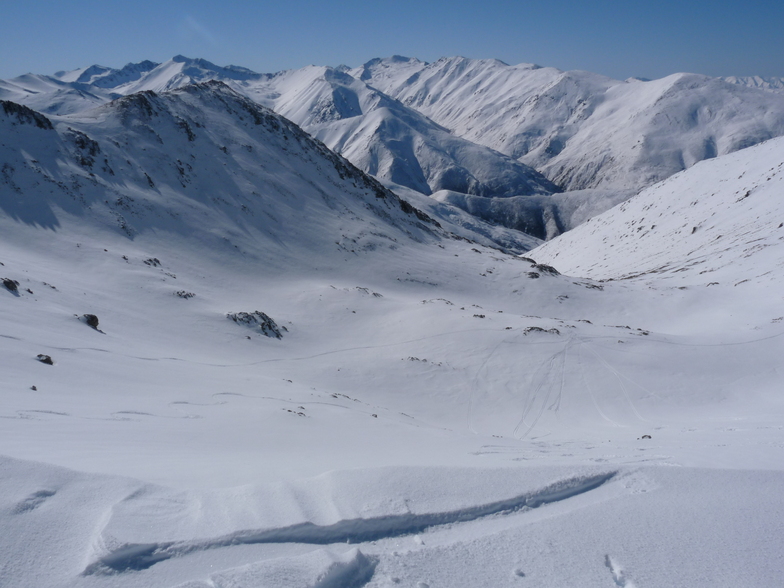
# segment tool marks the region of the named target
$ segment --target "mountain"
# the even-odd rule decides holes
[[[129,94],[148,90],[157,92],[175,89],[183,86],[206,81],[217,80],[228,83],[233,82],[245,82],[255,80],[264,79],[270,76],[263,74],[258,74],[246,68],[232,65],[221,67],[203,59],[192,59],[179,55],[162,64],[156,64],[137,78],[113,87],[114,91],[123,94]]]
[[[200,235],[203,241],[221,247],[256,248],[261,241],[283,258],[290,250],[280,245],[292,239],[304,242],[314,251],[339,248],[363,250],[392,245],[398,238],[430,235],[437,224],[283,118],[237,94],[220,82],[209,82],[159,94],[148,91],[124,97],[78,115],[49,119],[23,106],[3,101],[3,182],[6,195],[0,204],[7,215],[24,223],[55,229],[58,225],[57,209],[111,224],[131,238],[142,232],[163,230]],[[291,215],[302,209],[312,210],[314,214],[294,220]],[[206,227],[200,218],[211,219]]]
[[[68,82],[63,82],[53,77],[31,74],[27,74],[10,80],[0,80],[0,99],[25,105],[37,111],[47,114],[69,114],[85,110],[107,102],[111,97],[106,91],[99,88],[94,89],[87,86]]]
[[[744,86],[772,91],[780,91],[784,90],[784,78],[780,77],[746,76],[729,76],[720,78],[723,80],[732,83]]]
[[[557,193],[560,189],[534,170],[502,154],[456,137],[425,117],[346,74],[331,68],[310,67],[277,75],[262,84],[244,85],[241,90],[256,101],[269,107],[291,120],[332,149],[346,157],[361,169],[380,179],[400,184],[425,194],[444,189],[486,197]]]
[[[123,96],[78,113],[51,116],[12,102],[0,103],[0,529],[0,584],[44,588],[434,586],[775,586],[784,573],[780,553],[782,488],[782,327],[779,275],[781,143],[777,140],[698,164],[655,187],[657,194],[625,205],[631,216],[598,225],[590,241],[567,240],[600,221],[592,220],[521,258],[451,234],[452,228],[491,241],[514,236],[422,194],[387,184],[426,206],[413,207],[287,120],[215,81]],[[556,195],[574,215],[590,214],[575,203],[602,199],[597,189],[571,202],[569,193]],[[615,280],[588,278],[591,250],[596,249],[596,276],[609,267]],[[549,248],[560,247],[552,264],[542,263]],[[629,275],[632,261],[648,273]]]
[[[694,74],[675,74],[655,81],[619,81],[588,72],[566,72],[525,63],[511,66],[497,60],[474,60],[458,57],[441,59],[431,64],[400,57],[371,61],[349,73],[419,111],[463,138],[496,149],[534,168],[565,189],[606,188],[638,191],[702,160],[739,150],[784,133],[784,104],[776,94]]]
[[[219,80],[258,103],[277,111],[378,179],[428,195],[442,192],[441,201],[459,207],[485,221],[528,232],[538,238],[552,238],[594,213],[602,212],[634,193],[704,159],[738,150],[784,133],[784,105],[775,94],[758,88],[775,86],[775,80],[725,80],[681,73],[658,80],[629,79],[623,82],[587,72],[566,72],[529,64],[510,66],[500,61],[444,58],[432,64],[399,56],[372,60],[358,68],[309,67],[272,74],[259,74],[238,66],[218,66],[205,60],[177,56],[161,65],[146,61],[115,70],[99,66],[48,76],[27,75],[0,83],[0,98],[24,104],[46,114],[73,114],[121,96],[143,91],[163,91],[209,80]],[[564,188],[570,195],[556,197]]]
[[[120,69],[114,69],[96,65],[81,69],[65,72],[57,72],[53,77],[63,82],[83,84],[103,88],[113,88],[139,80],[145,74],[159,66],[160,64],[146,60],[139,63],[130,63]]]
[[[220,67],[204,60],[178,56],[160,65],[147,62],[126,65],[122,70],[111,70],[98,66],[57,75],[53,78],[38,77],[34,80],[40,87],[33,101],[31,93],[13,91],[10,81],[5,93],[0,90],[0,97],[30,105],[46,113],[73,113],[117,96],[146,91],[164,91],[207,80],[219,80],[241,93],[285,116],[365,171],[380,179],[410,188],[425,194],[444,189],[482,196],[499,197],[558,192],[559,188],[536,171],[502,154],[456,137],[423,116],[337,69],[322,67],[310,67],[272,75],[258,74],[236,66]],[[31,81],[16,79],[13,86],[27,87]]]
[[[784,138],[776,138],[756,146],[697,165],[645,190],[621,205],[593,218],[574,230],[536,249],[531,255],[541,262],[555,264],[565,272],[597,279],[657,279],[660,283],[704,287],[728,284],[740,292],[749,289],[778,287],[784,266],[784,203],[779,196],[784,188]]]

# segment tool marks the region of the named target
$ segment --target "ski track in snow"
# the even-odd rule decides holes
[[[640,414],[630,396],[621,376],[618,371],[614,368],[591,347],[585,343],[581,343],[581,347],[586,346],[589,350],[599,361],[603,366],[613,374],[618,382],[623,394],[631,409],[640,421],[646,422],[650,422]],[[637,383],[629,380],[638,385]]]
[[[341,543],[363,543],[389,538],[420,533],[429,528],[468,522],[494,515],[504,515],[561,501],[595,490],[611,480],[618,474],[615,470],[601,474],[573,478],[558,482],[541,490],[497,502],[442,513],[395,515],[376,518],[345,520],[326,526],[304,523],[278,529],[241,531],[217,538],[205,540],[136,544],[125,545],[100,558],[85,569],[83,574],[87,575],[144,570],[169,559],[207,550],[242,545],[273,543],[302,543],[322,545]]]
[[[538,385],[526,395],[525,405],[520,419],[513,431],[513,436],[518,439],[522,439],[528,436],[535,427],[548,407],[550,397],[554,388],[558,386],[557,397],[555,401],[555,410],[557,414],[558,406],[563,389],[565,374],[565,365],[568,349],[572,343],[571,337],[559,351],[546,360],[546,363],[536,372],[542,374]],[[525,423],[538,401],[539,407],[531,423]],[[543,387],[545,389],[544,398],[538,398]],[[518,435],[518,431],[525,426],[524,433]]]
[[[622,427],[623,425],[608,417],[600,408],[593,390],[588,382],[584,366],[582,354],[582,347],[578,348],[578,353],[583,383],[591,398],[593,404],[600,416],[606,421],[617,427]]]

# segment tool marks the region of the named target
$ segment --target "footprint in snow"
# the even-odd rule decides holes
[[[16,504],[12,511],[13,514],[20,514],[32,511],[40,506],[49,498],[57,493],[53,490],[39,490],[29,495],[28,497]]]

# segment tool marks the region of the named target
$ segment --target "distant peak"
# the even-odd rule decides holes
[[[129,68],[135,68],[149,70],[153,69],[161,64],[148,60],[146,60],[136,63],[131,62],[125,65],[123,69]]]
[[[420,63],[425,64],[427,63],[415,58],[408,57],[397,55],[392,55],[394,56],[383,58],[374,58],[366,62],[363,66],[364,68],[368,68],[382,64],[415,63]]]

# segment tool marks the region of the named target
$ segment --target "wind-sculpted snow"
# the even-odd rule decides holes
[[[498,514],[508,514],[521,510],[530,510],[555,502],[565,500],[600,487],[615,476],[616,471],[562,480],[538,491],[493,503],[465,508],[457,511],[425,514],[394,515],[370,519],[357,519],[340,521],[328,526],[322,526],[306,523],[278,529],[252,530],[239,531],[226,536],[204,540],[124,545],[114,550],[86,568],[83,574],[89,574],[143,570],[168,559],[206,550],[236,546],[269,543],[303,543],[323,545],[339,543],[365,543],[393,537],[420,533],[431,527],[463,523]]]

